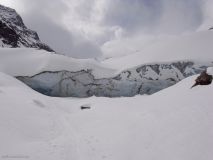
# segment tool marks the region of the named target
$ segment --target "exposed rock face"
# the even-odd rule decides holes
[[[29,29],[25,26],[22,19],[17,13],[15,10],[4,6],[0,5],[0,47],[7,47],[11,48],[24,47],[34,48],[43,49],[52,52],[53,50],[48,46],[40,41],[38,36],[36,32]]]
[[[63,71],[53,72],[43,72],[32,77],[16,77],[34,89],[44,94],[52,96],[67,97],[87,97],[95,95],[96,96],[114,97],[127,96],[133,96],[139,94],[152,94],[160,90],[168,87],[178,82],[184,78],[192,75],[200,73],[211,65],[203,65],[188,61],[178,62],[163,64],[154,64],[144,65],[134,68],[126,70],[122,72],[116,76],[111,78],[107,78],[97,79],[93,76],[91,70],[83,70],[76,72]]]
[[[198,85],[208,85],[212,83],[213,77],[212,75],[207,74],[206,70],[205,72],[204,70],[197,78],[195,81],[195,84],[190,88],[192,88]]]

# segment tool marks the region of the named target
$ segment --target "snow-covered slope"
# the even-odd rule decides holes
[[[212,160],[213,156],[213,129],[212,125],[213,121],[213,102],[212,97],[213,85],[205,86],[201,86],[191,89],[190,88],[194,81],[196,76],[188,78],[169,88],[150,96],[140,96],[129,98],[114,98],[116,99],[104,98],[70,99],[47,97],[35,92],[17,80],[7,75],[0,73],[0,155],[0,159],[19,158],[33,160],[66,160],[70,159],[79,160],[98,160],[102,159],[115,160],[137,160],[141,159],[150,160]],[[80,106],[91,106],[90,110],[81,110]]]
[[[111,58],[104,61],[103,62],[104,64],[117,69],[119,70],[123,70],[127,68],[131,68],[143,64],[152,63],[156,62],[157,63],[161,62],[162,63],[174,61],[188,60],[195,61],[200,61],[213,60],[213,54],[212,56],[213,46],[212,44],[213,40],[213,30],[208,30],[210,31],[202,31],[189,34],[185,35],[182,35],[174,37],[163,37],[156,40],[150,44],[150,43],[146,45],[141,48],[137,48],[137,46],[134,46],[137,51],[136,53],[120,57]]]
[[[36,32],[29,29],[25,26],[21,17],[17,14],[15,10],[4,6],[0,5],[0,47],[7,47],[12,48],[23,47],[34,48],[43,49],[49,51],[53,51],[50,47],[40,41],[38,36]]]
[[[55,156],[50,152],[55,148],[51,145],[50,141],[59,136],[61,132],[62,123],[60,123],[60,119],[55,116],[54,109],[55,104],[51,102],[51,100],[37,93],[27,86],[16,79],[2,73],[0,73],[0,142],[1,140],[0,149],[0,159],[22,159],[39,160],[50,159]],[[57,159],[57,157],[54,158]]]

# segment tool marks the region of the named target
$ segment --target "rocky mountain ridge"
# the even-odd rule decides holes
[[[34,48],[43,49],[47,51],[53,52],[53,49],[52,49],[47,45],[41,42],[37,33],[36,32],[31,30],[26,27],[22,19],[18,13],[13,9],[0,5],[0,47],[15,48],[21,47]]]

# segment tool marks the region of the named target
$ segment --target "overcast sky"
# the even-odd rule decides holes
[[[143,40],[137,37],[145,37],[163,35],[177,35],[189,32],[193,32],[201,29],[204,30],[209,28],[213,23],[213,0],[0,0],[1,4],[14,8],[22,17],[26,25],[30,28],[37,31],[41,40],[49,45],[58,52],[63,53],[76,58],[85,58],[98,57],[103,54],[103,49],[110,44],[119,41],[131,40],[135,43],[139,43]],[[140,42],[136,42],[137,39]]]

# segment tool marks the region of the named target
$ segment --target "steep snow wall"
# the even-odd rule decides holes
[[[139,94],[151,94],[175,84],[181,80],[189,76],[200,73],[208,67],[213,65],[211,62],[207,63],[201,63],[190,61],[180,61],[178,62],[166,63],[141,65],[141,66],[125,70],[113,77],[109,78],[102,78],[98,79],[93,75],[91,70],[82,70],[74,72],[66,71],[45,71],[30,77],[31,76],[18,76],[17,78],[32,88],[42,93],[50,96],[69,97],[89,97],[94,95],[97,96],[113,97],[128,96],[133,96]]]

